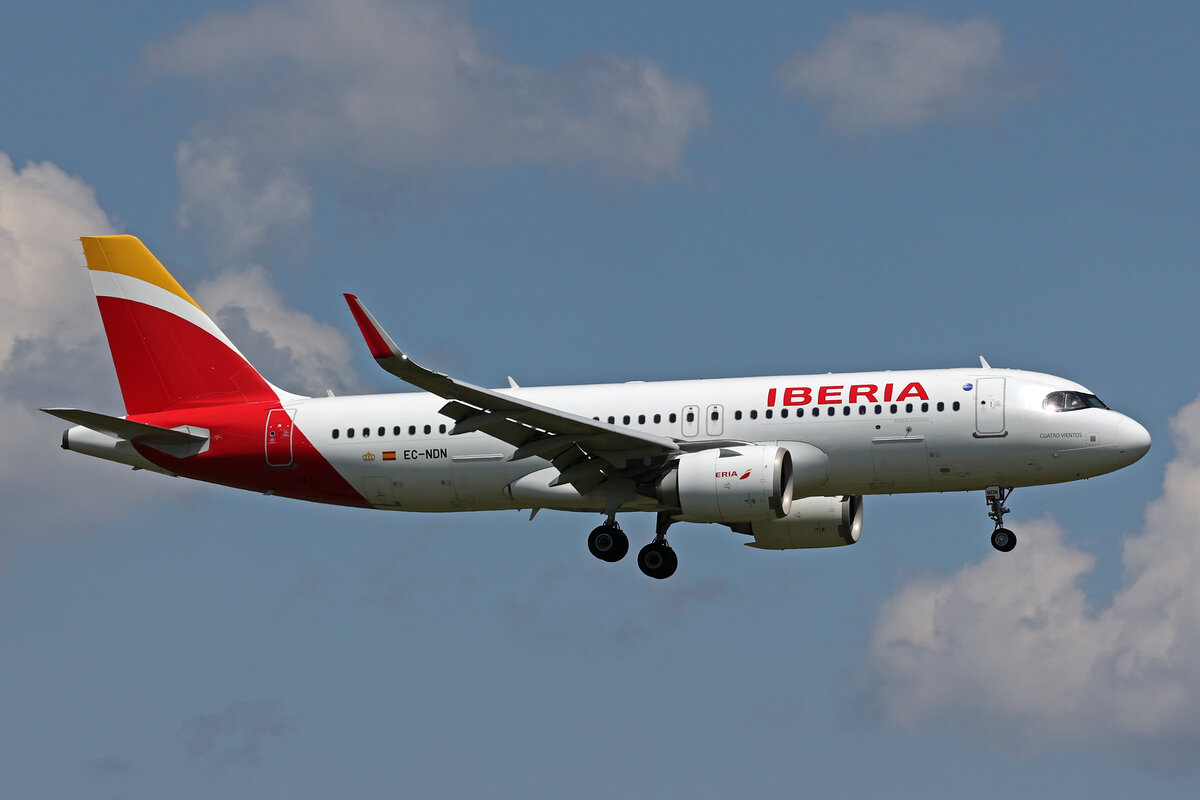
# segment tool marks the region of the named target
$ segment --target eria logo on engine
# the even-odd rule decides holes
[[[736,478],[739,480],[744,480],[748,478],[752,470],[752,468],[740,474],[735,471],[717,471],[715,474],[715,478],[719,479],[728,478]]]

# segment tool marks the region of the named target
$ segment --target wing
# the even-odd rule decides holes
[[[538,457],[549,460],[559,473],[550,486],[570,484],[583,495],[607,479],[619,476],[635,481],[659,470],[668,455],[679,450],[679,446],[672,438],[612,425],[557,409],[532,403],[507,394],[472,385],[420,366],[403,353],[356,296],[345,293],[346,300],[372,355],[382,368],[410,384],[448,400],[439,412],[455,420],[451,436],[479,430],[517,448],[509,460]]]

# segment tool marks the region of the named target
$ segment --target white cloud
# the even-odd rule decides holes
[[[886,721],[906,727],[948,723],[999,741],[1029,747],[1082,745],[1115,747],[1150,760],[1179,764],[1191,756],[1200,738],[1200,571],[1200,397],[1182,410],[1172,423],[1179,453],[1167,468],[1163,495],[1148,507],[1144,532],[1124,542],[1125,581],[1106,609],[1091,609],[1080,583],[1093,567],[1095,558],[1065,543],[1063,530],[1051,520],[1026,524],[1021,544],[1013,553],[963,568],[954,574],[911,581],[881,606],[873,633],[869,664],[874,677],[875,699]]]
[[[289,224],[308,213],[308,192],[298,175],[339,185],[384,180],[398,186],[406,173],[474,163],[589,164],[600,170],[650,180],[674,171],[693,132],[709,122],[708,98],[700,86],[668,76],[660,66],[645,57],[593,54],[563,66],[549,68],[511,61],[487,51],[484,33],[456,8],[427,0],[414,2],[287,0],[256,5],[245,11],[214,13],[148,49],[144,65],[154,77],[176,77],[212,100],[193,102],[202,118],[177,155],[187,221],[204,221],[236,243],[258,244],[277,223]]]
[[[117,411],[121,408],[111,361],[100,333],[100,320],[86,272],[79,235],[113,233],[113,225],[98,204],[91,188],[51,163],[29,164],[17,171],[7,155],[0,152],[0,282],[5,287],[0,297],[0,416],[5,422],[0,428],[0,503],[5,520],[0,529],[0,558],[16,541],[49,536],[120,512],[113,485],[125,476],[123,470],[102,471],[59,449],[59,436],[64,424],[37,411],[39,407],[79,403],[89,396],[96,408]]]
[[[204,309],[266,378],[284,387],[311,394],[323,394],[326,387],[345,392],[357,390],[360,384],[350,365],[353,353],[350,343],[340,331],[286,305],[284,298],[261,267],[252,267],[244,271],[227,271],[197,286],[193,295]]]
[[[97,318],[91,289],[84,273],[80,235],[113,233],[113,226],[96,201],[93,190],[77,177],[70,176],[51,163],[29,164],[17,171],[7,155],[0,151],[0,283],[4,288],[0,296],[0,369],[10,362],[19,339],[48,338],[64,346],[73,346],[95,336]]]
[[[180,144],[174,154],[182,199],[179,214],[180,226],[186,229],[192,226],[194,219],[220,232],[223,238],[213,244],[219,252],[236,252],[262,244],[271,230],[286,230],[298,228],[309,218],[312,204],[311,193],[292,168],[278,167],[266,173],[248,166],[243,148],[234,139],[204,139]]]
[[[1038,84],[1031,73],[1021,73],[1003,57],[1004,34],[995,22],[980,16],[957,22],[929,20],[915,13],[885,12],[876,14],[856,14],[834,27],[813,52],[797,54],[787,61],[781,74],[785,87],[826,110],[826,122],[834,129],[854,134],[878,131],[914,129],[928,123],[993,113],[1036,93]]]

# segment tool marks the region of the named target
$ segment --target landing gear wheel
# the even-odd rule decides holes
[[[627,553],[629,548],[629,542],[627,537],[621,529],[615,525],[604,524],[594,529],[590,534],[587,542],[588,548],[592,555],[601,560],[611,563],[619,562]]]
[[[991,536],[991,541],[992,545],[997,551],[1004,552],[1010,552],[1016,547],[1016,538],[1012,531],[1002,527],[997,527]]]
[[[638,565],[642,572],[649,577],[661,580],[668,578],[674,574],[678,565],[678,560],[672,548],[665,543],[652,542],[641,549],[637,557]]]
[[[1014,489],[994,485],[986,488],[985,493],[986,500],[990,510],[988,516],[995,522],[995,528],[990,541],[997,551],[1006,552],[1013,550],[1016,545],[1016,538],[1012,531],[1003,527],[1004,515],[1011,511],[1005,506],[1005,502],[1011,494]]]

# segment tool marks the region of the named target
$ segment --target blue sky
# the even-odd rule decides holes
[[[1200,405],[1191,349],[1200,332],[1193,255],[1200,249],[1196,10],[1178,5],[888,4],[543,3],[283,2],[8,6],[0,38],[0,408],[9,422],[0,431],[0,783],[10,797],[636,796],[1025,794],[1194,796],[1200,784],[1192,762],[1200,742],[1200,507]],[[1083,483],[1018,491],[1010,503],[1021,546],[1006,558],[993,553],[981,495],[868,497],[862,541],[832,552],[757,553],[712,525],[672,529],[680,572],[653,585],[630,563],[603,565],[585,552],[591,517],[559,514],[398,515],[311,506],[142,474],[59,450],[61,424],[34,409],[67,404],[113,413],[122,409],[76,237],[109,231],[139,235],[275,384],[307,392],[399,389],[367,357],[339,293],[358,292],[403,346],[426,364],[484,385],[561,383],[973,365],[981,353],[994,365],[1046,371],[1079,381],[1148,427],[1156,444],[1134,468]],[[634,544],[651,536],[652,520],[625,520]]]

